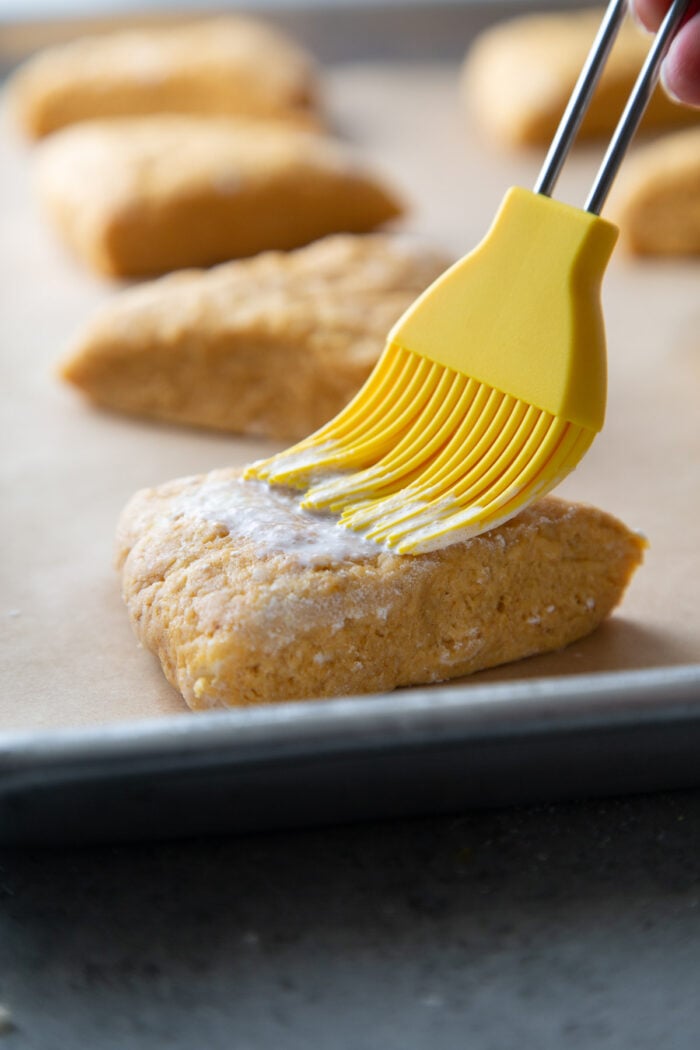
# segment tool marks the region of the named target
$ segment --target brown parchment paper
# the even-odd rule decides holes
[[[0,175],[0,307],[2,466],[0,730],[101,724],[182,712],[185,704],[163,678],[155,656],[138,648],[122,605],[113,560],[113,530],[121,508],[136,489],[179,476],[246,461],[274,449],[274,445],[131,420],[92,409],[54,377],[54,364],[93,309],[119,287],[91,276],[64,253],[40,217],[31,192],[32,149],[20,141],[3,112]],[[618,252],[610,266],[604,293],[610,360],[610,388],[607,426],[580,468],[559,490],[566,496],[596,503],[645,533],[652,545],[619,611],[596,634],[564,651],[479,674],[471,682],[630,668],[661,667],[700,661],[700,526],[700,265],[696,262],[634,262]],[[541,156],[498,156],[471,131],[458,103],[456,66],[344,66],[328,74],[329,108],[338,133],[351,140],[393,179],[411,205],[411,217],[400,226],[462,255],[485,233],[504,191],[510,184],[533,185]],[[581,205],[598,159],[595,149],[577,153],[562,180],[560,198]]]

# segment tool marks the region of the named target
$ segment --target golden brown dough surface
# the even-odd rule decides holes
[[[99,404],[132,414],[236,432],[291,439],[303,437],[334,416],[356,392],[372,370],[384,346],[389,329],[420,292],[448,266],[447,258],[397,237],[336,235],[289,253],[267,253],[202,272],[180,272],[117,294],[100,310],[62,365],[62,375]]]
[[[102,273],[137,277],[192,266],[205,266],[270,249],[292,249],[333,232],[367,232],[397,216],[402,210],[393,192],[363,166],[349,148],[321,136],[268,123],[230,119],[158,116],[83,123],[56,133],[39,147],[38,188],[42,203],[66,241],[83,260]]]
[[[290,495],[257,482],[243,482],[235,470],[222,470],[138,492],[122,513],[117,542],[124,598],[139,641],[158,655],[165,675],[193,709],[244,705],[389,690],[401,686],[442,681],[529,655],[557,649],[591,632],[617,604],[642,555],[644,542],[615,519],[597,509],[546,497],[494,531],[425,555],[399,557],[340,529],[333,522],[303,514]]]
[[[700,128],[693,128],[662,137],[636,150],[623,167],[615,188],[610,208],[611,217],[620,226],[622,243],[633,253],[643,255],[700,255]]]
[[[205,115],[242,115],[307,123],[315,120],[316,77],[311,59],[284,35],[261,22],[240,17],[225,17],[183,25],[150,27],[81,38],[37,53],[14,76],[11,85],[12,102],[19,122],[27,134],[37,138],[75,122],[96,118],[161,113],[187,113]]]
[[[547,145],[555,131],[601,21],[604,9],[527,14],[496,25],[478,38],[466,57],[462,75],[462,93],[465,103],[477,120],[484,134],[507,146]],[[583,138],[609,134],[614,129],[650,46],[650,38],[629,19],[623,26],[578,134]],[[646,129],[670,127],[699,121],[698,111],[676,104],[659,88],[653,96],[642,123]]]

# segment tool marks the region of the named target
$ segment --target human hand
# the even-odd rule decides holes
[[[662,68],[662,80],[668,92],[680,101],[695,106],[700,106],[700,0],[692,0],[682,25],[672,42]],[[659,26],[670,4],[670,0],[633,0],[633,10],[639,21],[650,31],[655,31]]]

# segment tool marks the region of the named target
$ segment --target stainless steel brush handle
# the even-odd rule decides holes
[[[535,192],[547,196],[551,195],[563,165],[569,153],[621,26],[627,12],[627,0],[610,0],[597,34],[562,117],[534,188]]]
[[[626,151],[638,127],[659,78],[661,66],[673,38],[687,10],[690,0],[674,0],[658,31],[608,147],[584,209],[594,214],[599,214],[606,199]]]
[[[598,215],[606,199],[626,151],[637,129],[658,81],[662,62],[691,0],[674,0],[657,33],[613,135],[585,205],[585,210]],[[567,106],[535,186],[535,192],[550,196],[565,160],[571,148],[626,13],[627,0],[610,0],[599,30]]]

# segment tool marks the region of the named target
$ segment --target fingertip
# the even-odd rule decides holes
[[[653,32],[657,30],[669,5],[667,0],[634,0],[630,5],[630,11],[634,19],[641,27],[649,32]]]
[[[667,59],[661,67],[660,81],[665,94],[675,103],[679,104],[683,104],[683,100],[677,93],[675,82],[675,74],[669,67]]]
[[[692,106],[700,107],[700,12],[691,18],[680,30],[672,43],[662,69],[662,82],[667,93],[676,101]]]

